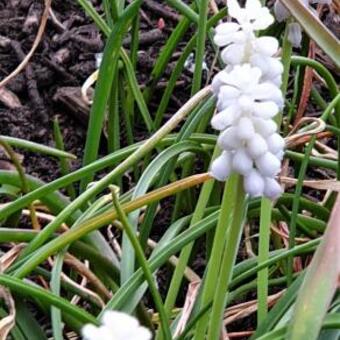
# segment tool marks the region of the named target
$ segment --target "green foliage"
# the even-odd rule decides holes
[[[216,101],[209,87],[202,87],[202,64],[212,29],[227,13],[227,7],[210,16],[209,1],[193,1],[189,5],[179,0],[166,0],[167,4],[180,13],[181,17],[161,49],[143,91],[138,81],[137,54],[139,47],[139,14],[142,1],[103,1],[104,14],[97,12],[89,0],[78,0],[79,4],[107,38],[90,114],[82,168],[72,171],[68,162],[76,157],[64,150],[62,132],[56,120],[54,126],[55,148],[7,136],[0,136],[3,145],[55,157],[59,161],[61,176],[48,184],[24,172],[19,163],[16,171],[0,170],[0,194],[10,203],[0,206],[0,245],[26,243],[17,258],[0,273],[0,285],[8,288],[15,300],[17,310],[16,325],[11,332],[13,339],[43,339],[47,338],[30,305],[51,320],[53,338],[62,340],[65,329],[79,333],[85,323],[96,323],[107,309],[116,309],[135,315],[153,330],[156,339],[219,339],[225,310],[240,299],[245,302],[257,292],[257,322],[252,325],[254,332],[250,339],[315,339],[339,336],[339,300],[334,295],[340,270],[337,264],[340,253],[334,225],[327,220],[336,209],[336,194],[329,183],[330,195],[323,201],[305,194],[306,176],[315,171],[324,171],[335,179],[340,179],[340,161],[316,152],[315,146],[320,147],[317,134],[305,134],[306,139],[297,146],[289,146],[284,157],[294,170],[295,188],[287,190],[275,203],[264,199],[248,199],[242,189],[242,177],[232,175],[224,187],[208,175],[210,161],[220,153],[216,145],[216,135],[210,133],[208,126]],[[294,56],[285,28],[275,22],[270,32],[282,37],[286,110],[276,119],[282,123],[283,135],[288,133],[296,111],[303,85],[300,79],[308,66],[323,80],[323,85],[311,88],[313,106],[326,130],[333,133],[340,149],[340,97],[334,76],[327,66],[304,55]],[[339,45],[311,11],[296,1],[282,0],[313,41],[338,65],[339,59]],[[188,56],[194,51],[196,66],[186,103],[168,119],[169,104]],[[18,229],[16,223],[25,209],[39,208],[38,202],[47,208],[52,217],[42,230]],[[66,259],[68,254],[89,263],[88,273],[93,280],[85,289],[64,278],[65,272],[77,282],[86,274],[68,267]],[[182,51],[161,95],[156,89],[176,51]],[[183,289],[200,281],[192,306],[186,311],[183,307]],[[122,236],[118,253],[104,235],[109,228]],[[107,118],[107,155],[99,160],[98,153],[104,127]],[[159,289],[155,277],[165,267],[170,281]],[[142,122],[147,132],[144,140],[136,142],[136,122]],[[197,251],[205,264],[199,275],[193,269]],[[271,309],[267,303],[273,291],[283,291]],[[121,125],[126,128],[128,146],[121,147]],[[122,42],[128,32],[132,36],[130,49],[124,50]],[[37,276],[50,283],[49,288],[39,286]],[[70,302],[75,294],[82,300],[78,307]],[[113,294],[100,294],[97,283]],[[163,231],[157,230],[164,215],[170,216],[162,225]],[[128,189],[122,185],[124,176],[130,179]],[[183,318],[186,322],[180,332],[176,329]],[[251,237],[242,237],[246,225]],[[156,233],[159,237],[158,243],[151,240]],[[4,317],[7,312],[1,308],[0,316]],[[98,181],[91,181],[104,172]]]

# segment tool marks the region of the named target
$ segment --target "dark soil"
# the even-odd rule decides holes
[[[53,120],[58,117],[65,143],[65,149],[81,158],[86,135],[88,108],[76,110],[68,100],[74,95],[68,88],[79,89],[86,79],[96,68],[96,58],[103,49],[103,36],[74,0],[54,0],[52,6],[53,12],[58,22],[50,17],[41,43],[25,69],[5,87],[20,99],[21,107],[12,109],[0,100],[0,133],[54,146],[52,130]],[[42,0],[0,0],[0,80],[13,71],[30,49],[35,38],[43,9]],[[156,57],[165,40],[180,17],[164,5],[153,8],[147,0],[141,13],[141,44],[138,56],[138,80],[142,88],[147,83]],[[58,163],[47,157],[23,152],[26,172],[48,182],[59,176]],[[185,87],[189,89],[191,73],[183,74],[179,82],[178,95],[174,95],[170,104],[169,112],[174,111],[186,101]],[[174,66],[173,60],[164,74],[168,77]],[[136,140],[145,139],[146,135],[142,128],[142,133],[137,133]],[[100,9],[99,1],[92,1],[93,5]],[[75,161],[72,167],[79,167],[81,161]],[[124,45],[128,45],[130,37],[126,37]],[[157,102],[151,103],[151,107],[157,107]],[[10,42],[2,43],[9,38]]]

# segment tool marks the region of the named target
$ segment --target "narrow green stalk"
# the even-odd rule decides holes
[[[62,151],[65,151],[65,148],[63,138],[57,116],[53,123],[53,128],[55,143],[57,148]],[[60,168],[62,176],[64,176],[70,173],[71,172],[70,167],[68,160],[64,158],[60,158],[59,163],[60,161]],[[76,192],[73,185],[71,184],[67,186],[67,192],[71,200],[73,200],[76,196]]]
[[[281,59],[284,69],[282,77],[282,81],[281,90],[284,97],[287,92],[289,78],[291,62],[292,49],[292,45],[290,41],[288,39],[288,21],[286,24],[282,47],[282,55]],[[278,124],[278,126],[280,126],[282,121],[282,115],[278,115],[275,120]]]
[[[311,91],[311,96],[313,100],[320,108],[324,110],[327,106],[327,103],[323,98],[319,92],[315,87],[316,86],[312,86]]]
[[[179,261],[176,266],[170,285],[165,303],[167,313],[170,313],[175,304],[181,284],[183,279],[184,271],[186,267],[190,257],[194,244],[192,243],[183,248],[179,257]],[[196,207],[195,211],[191,220],[189,228],[190,228],[202,219],[206,207],[208,203],[213,186],[214,182],[212,179],[203,185]]]
[[[60,296],[60,292],[61,284],[60,278],[62,271],[64,256],[66,251],[62,251],[62,252],[58,254],[55,258],[54,264],[52,269],[50,285],[52,293],[56,295],[56,296]],[[53,336],[54,340],[63,340],[63,334],[62,315],[61,310],[53,306],[51,306],[51,317]]]
[[[116,72],[121,49],[121,42],[130,22],[137,13],[142,1],[140,0],[135,0],[124,11],[115,25],[107,41],[99,71],[99,74],[94,96],[93,104],[91,110],[89,118],[87,135],[84,152],[83,165],[86,165],[96,160],[98,152],[107,103],[111,90],[114,76],[117,74]],[[81,191],[84,191],[88,183],[92,180],[93,176],[89,176],[81,181],[80,187]]]
[[[137,61],[138,57],[139,39],[140,20],[140,16],[136,16],[132,24],[131,34],[130,57],[132,67],[134,71],[135,73],[136,71]],[[128,87],[127,90],[126,101],[127,105],[125,106],[126,110],[127,120],[128,118],[131,122],[131,126],[133,126],[135,111],[134,112],[135,106],[135,102],[133,94],[131,87]]]
[[[196,47],[195,66],[192,85],[191,94],[195,94],[201,87],[202,73],[202,67],[204,60],[205,49],[205,45],[207,30],[208,12],[209,0],[201,0],[199,6],[199,13],[198,30],[197,35],[198,35]]]
[[[60,308],[64,312],[68,314],[83,323],[88,323],[99,324],[97,320],[90,314],[84,310],[79,307],[73,305],[68,301],[61,297],[57,296],[42,288],[32,284],[28,284],[28,283],[16,278],[4,274],[0,274],[0,285],[7,287],[12,291],[24,296],[28,298],[35,298],[55,307]]]
[[[267,261],[269,258],[270,232],[271,218],[272,202],[266,198],[262,198],[261,203],[260,231],[259,241],[259,245],[258,264]],[[268,292],[268,267],[258,272],[257,298],[258,302],[257,321],[258,326],[266,318],[268,310],[267,304]]]
[[[21,183],[21,189],[24,194],[28,193],[30,189],[28,183],[23,166],[21,164],[16,154],[10,145],[1,137],[0,138],[0,144],[6,152],[14,165],[19,175],[19,176]],[[39,229],[39,222],[36,216],[35,208],[34,208],[33,204],[30,204],[29,207],[32,225],[34,229]]]
[[[25,150],[31,151],[35,153],[40,153],[59,158],[63,158],[76,159],[78,158],[74,155],[70,153],[60,150],[47,146],[37,143],[18,138],[7,136],[1,135],[1,138],[11,146],[14,147],[21,148]]]
[[[195,23],[199,23],[200,17],[198,14],[182,1],[180,0],[165,0],[169,5],[178,10],[181,14],[185,16],[193,22]]]
[[[200,305],[204,306],[212,301],[216,290],[216,285],[220,272],[222,257],[225,245],[225,241],[227,236],[227,232],[232,222],[233,213],[239,202],[238,195],[240,177],[236,175],[232,175],[228,180],[225,187],[223,198],[221,205],[221,211],[215,233],[213,245],[210,258],[208,264],[206,278],[204,283]],[[197,326],[195,331],[194,340],[201,340],[205,339],[205,335],[209,320],[209,315],[205,315]]]
[[[184,271],[188,263],[194,244],[192,243],[183,248],[179,256],[179,260],[173,275],[172,278],[165,302],[165,306],[167,313],[170,313],[175,304],[178,294],[183,278]],[[208,204],[211,192],[213,188],[214,181],[212,180],[205,183],[202,187],[196,206],[193,216],[191,220],[189,228],[193,226],[203,218],[204,212]],[[216,157],[219,151],[216,146],[212,159]]]
[[[107,133],[108,134],[107,143],[108,153],[112,153],[120,148],[120,128],[119,105],[119,99],[118,95],[119,91],[119,71],[117,68],[116,73],[118,73],[114,76],[113,83],[109,100],[108,107]]]
[[[271,213],[273,207],[271,202],[264,197],[261,201],[260,230],[258,263],[265,262],[268,258],[269,254],[270,234]],[[268,310],[267,306],[268,290],[268,268],[266,268],[258,273],[258,285],[257,290],[258,306],[257,321],[258,325],[265,319]],[[282,61],[284,69],[282,80],[281,90],[284,98],[287,92],[290,71],[292,52],[292,45],[288,38],[288,22],[285,28],[282,51]],[[276,121],[279,127],[282,122],[282,113],[280,113],[275,118]],[[295,83],[295,88],[293,102],[293,107],[290,111],[294,109],[296,93],[297,93],[297,87]]]
[[[182,18],[176,27],[173,31],[171,35],[167,40],[165,45],[161,51],[160,55],[157,59],[155,63],[154,67],[150,75],[150,85],[145,88],[143,92],[143,95],[147,104],[151,98],[157,84],[168,64],[171,57],[177,46],[188,29],[190,25],[190,21],[186,18]]]
[[[101,31],[102,31],[108,36],[110,33],[110,27],[105,21],[97,12],[93,5],[92,4],[89,0],[77,0],[77,1],[84,10],[92,19]]]
[[[220,267],[220,271],[217,283],[214,284],[215,291],[213,303],[208,334],[208,339],[218,339],[221,331],[225,305],[226,303],[229,290],[229,283],[231,282],[233,270],[243,230],[244,220],[246,215],[247,207],[246,201],[247,201],[243,187],[243,181],[242,177],[238,175],[235,175],[235,192],[232,199],[236,201],[230,216],[223,216],[221,211],[220,219],[225,222],[228,218],[232,220],[227,230],[227,239],[225,244],[222,262]]]
[[[103,4],[105,15],[106,20],[110,28],[111,27],[113,26],[113,21],[112,14],[111,7],[110,0],[103,0]]]
[[[130,241],[134,249],[139,263],[143,271],[145,278],[148,283],[150,291],[153,297],[153,300],[159,313],[161,324],[161,329],[166,340],[171,340],[171,334],[168,323],[168,319],[167,314],[164,307],[162,299],[157,288],[154,280],[155,280],[149,267],[142,248],[135,233],[134,232],[129,222],[125,213],[120,204],[114,187],[110,186],[111,194],[112,192],[113,203],[117,212],[117,216],[121,222],[123,226],[124,230]]]

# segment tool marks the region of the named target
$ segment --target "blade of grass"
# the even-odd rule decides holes
[[[125,213],[120,204],[117,196],[114,187],[110,187],[113,199],[113,203],[117,212],[117,216],[121,222],[134,250],[136,254],[137,259],[143,271],[145,278],[148,283],[150,291],[153,297],[153,300],[157,309],[159,313],[161,324],[161,328],[163,335],[166,340],[171,340],[171,334],[168,323],[168,318],[166,312],[164,308],[163,302],[158,290],[154,281],[155,280],[149,267],[142,248],[134,231],[129,222]]]
[[[108,109],[107,130],[108,137],[107,138],[107,143],[108,153],[112,153],[120,149],[120,128],[119,105],[119,74],[116,74],[113,79],[113,86],[111,90],[109,101]],[[119,73],[118,69],[115,71]]]
[[[191,95],[195,94],[201,87],[202,75],[203,61],[204,63],[205,45],[207,30],[208,12],[209,0],[201,0],[199,4],[199,12],[197,38],[196,50],[195,63],[195,67],[192,84]]]
[[[53,123],[53,127],[54,137],[56,145],[57,148],[62,151],[66,151],[63,149],[65,149],[63,139],[58,120],[57,116]],[[64,176],[71,172],[70,169],[69,162],[64,158],[60,158],[60,169],[62,176]],[[67,191],[69,196],[71,200],[75,198],[76,197],[76,193],[73,185],[71,183],[68,187],[67,185]]]
[[[168,148],[162,152],[153,160],[142,174],[135,188],[131,200],[135,199],[145,194],[153,182],[155,178],[159,173],[167,162],[180,153],[191,151],[198,152],[202,151],[202,149],[193,143],[187,142],[180,142]],[[122,246],[121,276],[121,283],[125,282],[133,273],[135,270],[135,254],[131,244],[129,242],[128,235],[123,235]],[[129,215],[129,221],[132,229],[136,232],[138,224],[140,212],[140,208]]]
[[[149,102],[157,84],[162,75],[165,70],[172,55],[178,44],[188,29],[190,25],[190,21],[186,18],[182,18],[179,23],[173,31],[171,35],[167,40],[165,45],[161,51],[160,55],[157,59],[153,68],[150,75],[150,85],[145,88],[143,92],[143,95],[147,103]]]
[[[199,23],[200,17],[193,9],[180,0],[165,0],[168,4],[169,5],[176,9],[183,15],[195,23]]]
[[[68,301],[62,298],[51,293],[44,289],[32,284],[28,284],[28,283],[16,278],[4,274],[0,274],[0,284],[8,288],[14,292],[30,298],[34,297],[48,304],[59,308],[65,312],[73,316],[81,322],[89,322],[98,325],[98,321],[90,314],[78,307],[73,305]]]
[[[8,136],[1,135],[1,138],[7,143],[11,146],[14,147],[21,148],[25,150],[31,151],[35,153],[40,153],[59,158],[63,158],[76,159],[78,158],[74,155],[70,153],[47,146],[37,143],[21,139]]]
[[[62,271],[63,263],[64,259],[65,251],[63,251],[56,256],[51,275],[51,279],[50,283],[51,291],[55,295],[60,297],[60,291],[61,285],[60,278]],[[61,310],[53,306],[51,306],[51,316],[52,328],[53,336],[55,340],[63,340],[63,334],[62,315]]]
[[[140,110],[142,116],[147,127],[149,132],[151,132],[154,130],[154,126],[153,121],[150,114],[147,106],[144,100],[144,98],[139,86],[138,85],[137,79],[135,73],[134,68],[128,56],[125,52],[122,52],[121,55],[122,59],[124,62],[125,70],[128,82],[131,90],[135,98],[137,104]]]
[[[327,228],[320,245],[316,251],[307,271],[304,281],[300,290],[296,301],[292,318],[292,322],[288,328],[286,333],[287,339],[295,340],[304,338],[312,340],[317,339],[324,319],[332,299],[338,287],[338,282],[340,275],[340,261],[337,260],[340,258],[340,229],[339,225],[340,217],[340,198],[338,197],[334,206]]]
[[[108,39],[104,52],[94,96],[94,99],[90,114],[86,142],[84,151],[83,164],[84,166],[96,160],[98,151],[107,102],[108,100],[117,66],[122,40],[130,22],[137,13],[142,0],[136,0],[126,8],[115,25]],[[92,180],[92,176],[88,176],[82,180],[80,186],[82,192],[85,189],[88,183]]]

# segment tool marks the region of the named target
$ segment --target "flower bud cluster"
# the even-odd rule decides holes
[[[151,340],[152,335],[150,331],[146,328],[140,325],[137,319],[127,314],[117,311],[106,311],[103,316],[101,321],[101,325],[98,327],[92,324],[87,324],[83,327],[82,331],[83,339],[87,340]]]
[[[233,172],[243,175],[245,191],[252,197],[265,196],[271,199],[278,197],[281,193],[281,187],[274,177],[279,173],[284,151],[284,140],[277,132],[277,126],[273,119],[283,106],[283,99],[280,87],[283,68],[279,59],[275,57],[279,47],[276,38],[264,36],[258,38],[254,31],[266,28],[273,22],[273,18],[268,9],[262,6],[259,0],[247,0],[245,8],[241,8],[236,0],[228,0],[229,15],[238,22],[221,23],[216,29],[215,42],[218,46],[224,47],[221,56],[227,67],[216,75],[212,84],[213,90],[217,97],[217,113],[210,122],[214,128],[221,131],[218,141],[219,147],[223,150],[221,155],[212,163],[211,172],[214,177],[219,180],[224,180]]]
[[[296,22],[290,22],[288,25],[288,39],[292,44],[295,47],[299,47],[301,46],[302,36],[302,29],[300,25]],[[274,4],[274,13],[277,20],[277,21],[281,22],[286,20],[291,16],[290,13],[282,3],[280,0],[276,0]],[[302,0],[303,5],[308,6],[309,6],[309,3],[316,4],[330,4],[332,0]]]

